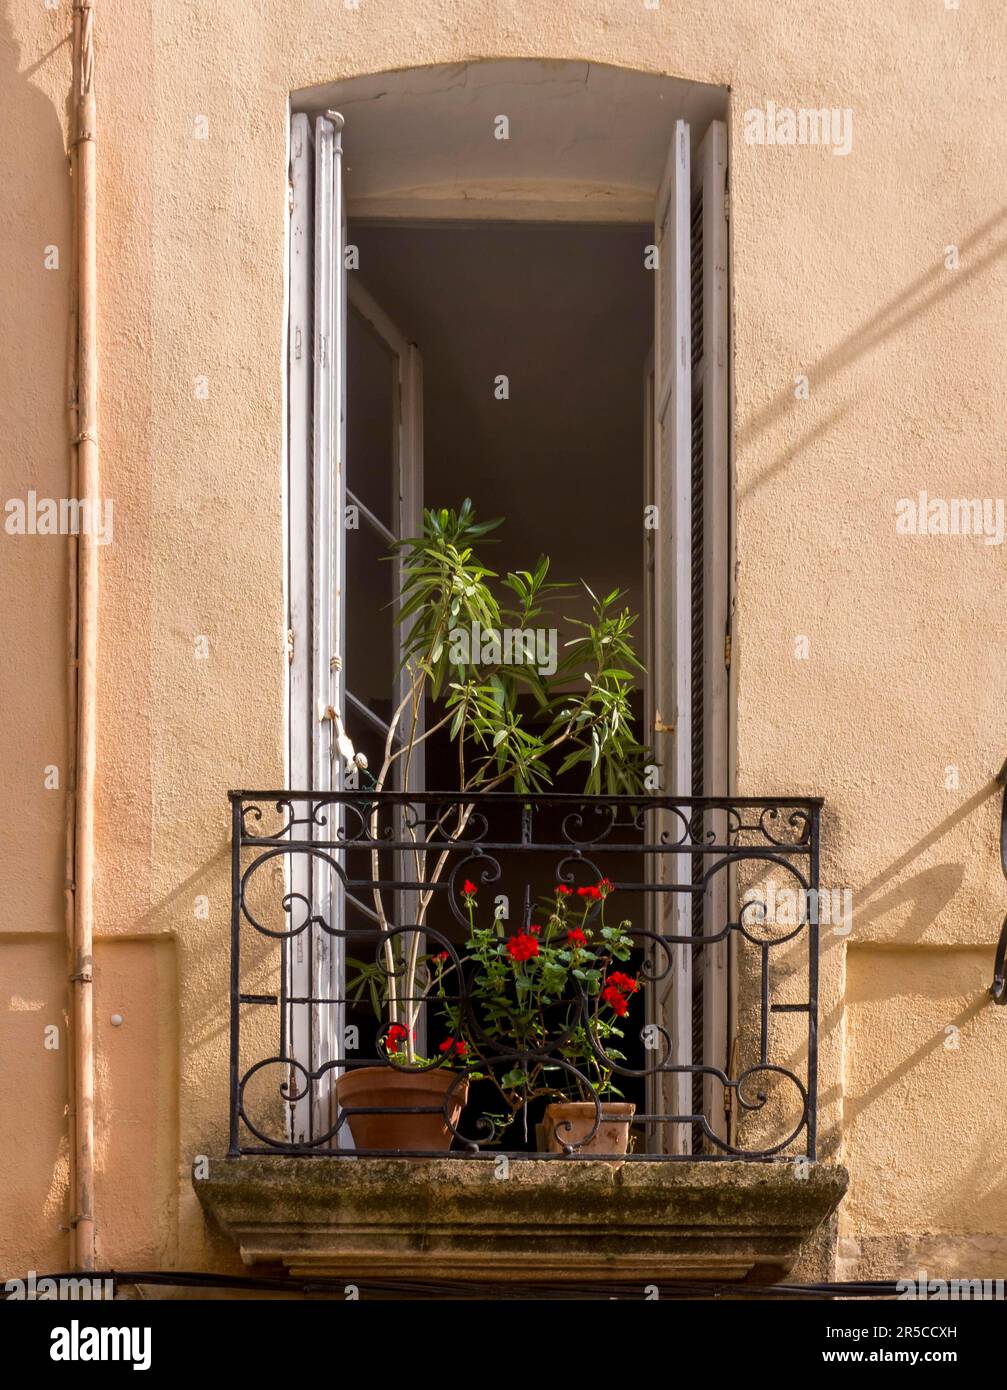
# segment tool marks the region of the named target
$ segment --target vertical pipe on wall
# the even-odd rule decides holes
[[[77,695],[77,629],[78,539],[71,529],[67,537],[66,684],[65,853],[64,896],[68,986],[67,1019],[69,1037],[75,1037],[75,1014],[74,951],[76,919],[75,882]],[[71,184],[71,243],[70,296],[66,370],[68,449],[68,497],[78,496],[78,391],[77,368],[78,344],[78,288],[76,244],[78,178],[77,173],[76,112],[74,104],[69,142],[68,161]],[[72,1047],[67,1047],[68,1125],[71,1138],[69,1184],[74,1216],[77,1168],[75,1150],[76,1117],[75,1072]],[[75,84],[79,63],[80,33],[76,15],[73,24],[72,79]],[[75,1238],[71,1224],[71,1262],[74,1258]]]
[[[74,143],[77,296],[76,315],[76,473],[82,520],[73,566],[77,571],[75,651],[76,671],[76,764],[74,823],[72,982],[73,1015],[73,1157],[72,1221],[75,1267],[83,1271],[95,1269],[94,1160],[93,936],[94,932],[94,814],[96,758],[96,692],[98,581],[97,521],[99,516],[97,310],[95,98],[94,91],[94,0],[74,0],[74,101],[76,124]]]

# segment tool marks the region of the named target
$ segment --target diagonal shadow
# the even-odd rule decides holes
[[[839,406],[794,442],[791,447],[763,472],[740,488],[740,498],[745,499],[758,487],[785,470],[795,459],[828,433],[853,410],[851,402]]]
[[[855,914],[856,928],[863,929],[905,903],[910,903],[909,917],[899,930],[897,944],[902,945],[919,938],[941,913],[961,887],[965,874],[965,865],[958,863],[943,863],[932,866],[893,886]]]
[[[959,824],[966,819],[986,801],[999,790],[999,783],[995,778],[982,787],[919,841],[877,875],[862,886],[859,896],[863,899],[869,899]]]
[[[882,1097],[896,1082],[909,1075],[927,1056],[944,1047],[945,1035],[935,1036],[926,1040],[894,1068],[884,1073],[875,1084],[858,1097],[851,1098],[846,1094],[843,1107],[843,1128],[852,1123],[866,1110]],[[967,1006],[944,1027],[955,1026],[961,1031],[981,1013],[990,1002],[988,995],[984,994]]]
[[[1007,208],[1001,208],[958,245],[962,268],[950,273],[942,263],[926,271],[808,370],[808,376],[818,386],[829,382],[854,362],[898,332],[908,323],[956,293],[984,273],[1007,252],[1007,236],[1002,236],[973,260],[968,259],[970,254],[1007,222]],[[792,408],[793,399],[789,383],[736,435],[738,448],[752,444]],[[851,407],[847,404],[834,412],[789,453],[742,489],[742,497],[780,471],[812,440],[836,423]]]

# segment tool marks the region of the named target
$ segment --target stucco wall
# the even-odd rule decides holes
[[[63,814],[66,777],[66,543],[49,537],[9,536],[0,531],[0,589],[3,605],[4,657],[0,665],[4,809],[0,853],[0,1129],[6,1180],[0,1199],[0,1269],[62,1267],[66,1257],[66,1096]],[[46,498],[67,495],[65,362],[70,275],[70,207],[64,156],[64,104],[71,69],[66,45],[51,54],[67,23],[26,4],[13,16],[6,4],[0,7],[0,122],[6,134],[0,149],[0,176],[5,193],[0,202],[0,317],[5,325],[0,400],[5,439],[1,463],[4,499],[26,498],[30,487]]]
[[[971,539],[897,537],[894,504],[902,496],[995,498],[1004,491],[999,416],[1007,370],[1003,339],[1005,222],[994,172],[1003,147],[1004,33],[993,6],[965,0],[956,12],[939,0],[825,0],[813,6],[626,0],[389,1],[349,10],[334,0],[158,0],[97,0],[103,480],[114,507],[114,543],[102,552],[97,918],[123,1030],[109,1037],[110,989],[97,985],[99,1055],[142,1068],[158,1098],[157,1121],[126,1079],[100,1093],[98,1246],[121,1265],[149,1256],[226,1269],[235,1259],[206,1229],[188,1182],[192,1155],[221,1150],[226,1116],[227,786],[277,785],[282,777],[281,404],[286,104],[290,90],[370,71],[491,56],[580,58],[730,85],[738,584],[735,660],[738,791],[825,794],[826,884],[853,888],[856,914],[851,938],[828,937],[824,956],[822,1088],[827,1156],[839,1155],[844,1086],[851,1094],[849,1232],[873,1237],[872,1269],[936,1232],[970,1275],[968,1237],[981,1236],[1007,1257],[1007,1191],[992,1185],[977,1202],[966,1177],[980,1160],[1003,1161],[1002,1091],[1007,1021],[982,1003],[997,921],[1007,901],[996,860],[993,774],[1003,760],[1003,549]],[[16,1241],[0,1238],[1,1263],[60,1263],[62,1055],[42,1048],[40,1021],[62,1016],[62,791],[43,790],[44,766],[64,761],[64,547],[57,539],[0,537],[7,648],[1,686],[7,834],[0,838],[3,1163],[24,1171]],[[71,5],[0,0],[4,358],[5,497],[65,491],[64,356],[69,264],[43,269],[44,246],[68,247],[69,197],[64,161]],[[746,146],[741,114],[766,103],[853,109],[853,151]],[[924,1144],[937,1119],[961,1165],[957,1186]],[[878,1173],[905,1166],[916,1193],[896,1200]],[[970,1015],[956,1051],[943,1050],[946,1026]],[[134,1054],[122,1051],[134,1017],[143,1036]],[[794,399],[795,375],[808,375],[810,399]],[[945,269],[946,246],[959,247],[960,268]],[[208,140],[194,139],[196,116],[208,118]],[[793,655],[799,635],[810,639],[808,660]]]

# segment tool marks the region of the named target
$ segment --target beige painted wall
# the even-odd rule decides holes
[[[235,1258],[206,1229],[188,1181],[193,1154],[221,1151],[226,1117],[227,787],[277,784],[282,778],[281,401],[287,92],[362,72],[491,56],[580,58],[732,86],[732,215],[739,569],[736,658],[738,791],[826,794],[826,884],[853,888],[857,913],[851,939],[828,938],[824,955],[822,1087],[826,1153],[851,1163],[854,1187],[843,1217],[850,1266],[881,1270],[939,1238],[951,1271],[970,1275],[975,1241],[1007,1261],[1007,1192],[989,1175],[977,1195],[970,1177],[1004,1161],[1005,1020],[984,1003],[997,921],[1007,903],[995,856],[994,773],[1004,758],[1003,550],[964,539],[895,537],[896,498],[1003,495],[1005,217],[994,176],[1005,139],[1003,26],[993,5],[970,0],[949,12],[941,0],[825,0],[813,6],[626,0],[363,1],[356,12],[333,0],[174,0],[149,6],[98,0],[103,480],[114,503],[115,542],[102,552],[98,843],[99,1247],[107,1260],[234,1268]],[[64,1056],[42,1048],[42,1021],[62,1017],[62,791],[43,790],[44,767],[64,763],[64,545],[54,539],[0,536],[6,658],[0,675],[6,831],[0,839],[0,1085],[4,1169],[16,1173],[16,1220],[0,1223],[0,1266],[60,1264],[65,1221]],[[65,147],[70,1],[0,0],[2,402],[4,497],[65,491],[64,363],[69,223]],[[745,146],[740,114],[767,102],[854,109],[853,153]],[[59,271],[43,270],[44,246],[63,250]],[[958,1050],[942,1048],[948,1023],[962,1028]],[[142,1045],[128,1052],[131,1017],[142,1021]],[[798,373],[810,377],[810,400],[793,398]],[[795,636],[810,637],[810,659],[793,658]],[[193,139],[195,116],[209,118],[209,140]],[[960,247],[960,269],[944,269],[947,245]],[[195,399],[194,378],[209,377],[209,400]],[[199,894],[210,896],[209,920],[193,915]],[[130,1067],[144,1068],[151,1094],[142,1095]],[[195,660],[197,636],[209,638],[209,659]],[[113,1006],[127,1021],[111,1036]]]

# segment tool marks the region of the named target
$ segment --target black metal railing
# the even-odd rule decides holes
[[[372,1152],[520,1158],[598,1156],[614,1100],[633,1105],[628,1158],[814,1158],[816,1139],[820,798],[719,798],[361,792],[231,792],[232,836],[230,1154],[313,1154],[337,1159]],[[464,884],[473,884],[475,923],[497,934],[505,967],[508,939],[537,936],[560,885],[599,944],[604,910],[630,940],[618,961],[625,1007],[604,1012],[608,977],[579,979],[571,961],[562,998],[545,994],[537,1032],[516,1038],[494,1027],[492,992],[465,947],[471,927]],[[543,1116],[550,1097],[588,1103],[587,1131]],[[393,1097],[362,1082],[418,1075],[415,1092]],[[387,1118],[423,1122],[411,1143],[373,1126]],[[611,882],[612,901],[593,901],[592,885]],[[702,1000],[702,1029],[692,1028],[697,997]]]

